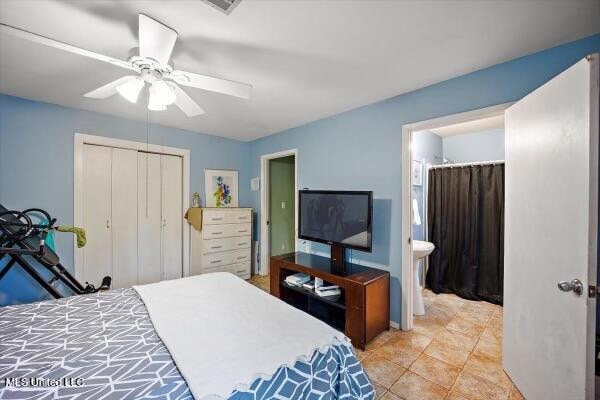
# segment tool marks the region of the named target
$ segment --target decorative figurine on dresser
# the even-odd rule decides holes
[[[251,245],[252,223],[252,208],[214,208],[207,208],[189,209],[188,214],[188,220],[192,226],[191,233],[191,274],[195,275],[213,272],[231,272],[244,279],[249,279],[251,275]],[[194,218],[193,223],[190,214],[197,210],[200,212],[200,218]]]

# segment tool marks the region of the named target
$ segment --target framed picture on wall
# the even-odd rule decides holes
[[[238,171],[232,170],[219,170],[205,169],[205,191],[206,207],[238,207]]]
[[[421,160],[413,160],[412,163],[412,182],[414,186],[422,186],[423,182],[423,161]]]

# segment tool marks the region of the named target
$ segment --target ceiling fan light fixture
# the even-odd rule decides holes
[[[158,80],[153,82],[149,90],[149,104],[156,105],[161,105],[166,106],[170,105],[174,103],[176,99],[176,95],[173,89],[162,80]]]
[[[118,86],[116,89],[119,94],[128,101],[132,103],[136,103],[138,99],[141,89],[144,87],[145,83],[143,80],[138,77],[131,79],[124,83]]]

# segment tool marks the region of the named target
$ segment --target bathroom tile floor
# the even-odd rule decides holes
[[[426,309],[425,316],[415,316],[413,331],[407,332],[391,329],[381,334],[366,346],[366,350],[355,349],[356,353],[377,391],[377,399],[388,400],[427,400],[431,399],[466,400],[511,400],[524,399],[502,369],[502,307],[485,302],[469,301],[450,294],[437,295],[426,289],[424,295]],[[269,277],[253,276],[249,282],[269,292]]]

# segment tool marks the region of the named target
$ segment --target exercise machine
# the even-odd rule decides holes
[[[29,276],[55,298],[67,297],[73,294],[87,294],[110,289],[111,281],[111,276],[104,277],[99,287],[93,285],[86,282],[84,286],[66,269],[61,265],[59,257],[47,244],[46,240],[50,232],[55,229],[56,219],[51,217],[46,211],[36,208],[19,211],[8,210],[0,204],[0,263],[5,257],[9,257],[8,261],[0,271],[0,281],[14,265],[20,266]],[[27,257],[32,257],[44,268],[50,272],[51,278],[48,282],[28,260]],[[64,293],[59,282],[65,287],[73,293]]]

